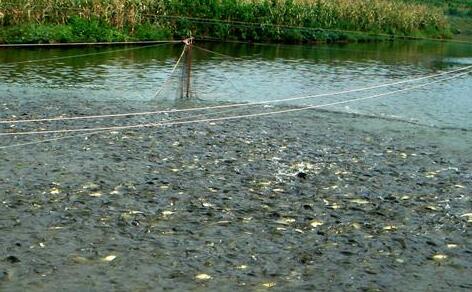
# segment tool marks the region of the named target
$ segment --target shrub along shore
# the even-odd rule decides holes
[[[367,41],[403,36],[445,38],[450,36],[450,30],[442,9],[422,4],[412,4],[394,0],[140,0],[6,0],[0,2],[0,43],[43,43],[132,41],[178,39],[191,35],[200,38],[265,42],[284,42],[288,43],[317,42]]]

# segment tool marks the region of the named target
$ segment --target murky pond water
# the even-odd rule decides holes
[[[94,291],[113,290],[228,290],[232,289],[329,290],[470,290],[472,211],[470,194],[472,187],[472,74],[466,75],[391,95],[312,110],[240,120],[110,131],[64,139],[69,133],[34,136],[0,136],[0,287],[1,291],[42,290]],[[196,43],[201,46],[224,55],[215,55],[195,47],[193,51],[193,91],[198,100],[176,103],[181,73],[177,70],[157,99],[154,94],[166,80],[183,48],[179,45],[162,45],[126,51],[122,48],[0,49],[0,120],[121,113],[234,102],[256,102],[355,89],[431,75],[472,65],[472,51],[468,45],[424,42],[303,46]],[[0,133],[119,126],[177,119],[182,120],[262,113],[336,102],[394,91],[447,77],[442,77],[360,92],[237,109],[106,119],[13,124],[0,123]],[[40,139],[51,139],[48,143],[34,144]]]
[[[431,42],[384,44],[293,46],[278,45],[197,44],[240,59],[220,56],[194,49],[194,92],[201,99],[246,102],[286,98],[294,96],[312,95],[365,87],[416,78],[444,71],[472,65],[472,51],[469,45]],[[35,49],[4,49],[0,51],[0,89],[4,92],[20,92],[26,98],[34,98],[40,95],[61,95],[67,98],[122,100],[150,100],[167,76],[180,53],[181,45],[166,45],[123,52],[115,48]],[[449,80],[395,95],[362,102],[357,102],[331,107],[335,109],[363,113],[396,116],[439,126],[450,126],[472,128],[471,114],[472,104],[470,74],[460,78]],[[426,80],[345,95],[301,100],[297,103],[320,104],[383,92],[391,91],[431,80]],[[25,61],[99,53],[101,54],[69,59],[50,60],[46,62],[21,63]],[[174,82],[170,83],[162,97],[174,98],[175,94],[170,88],[177,86],[179,75]]]

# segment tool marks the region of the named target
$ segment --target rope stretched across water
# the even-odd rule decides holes
[[[41,140],[24,143],[2,146],[0,146],[0,149],[4,149],[13,148],[31,145],[35,145],[50,142],[81,137],[94,135],[101,134],[108,132],[111,130],[99,130],[101,131],[90,132],[62,137]],[[194,115],[189,117],[185,117],[177,119],[172,119],[166,122],[168,126],[170,124],[167,122],[172,122],[185,119],[193,118],[201,116],[206,116],[211,115],[216,113],[207,114]],[[459,74],[455,76],[441,80],[440,81],[448,80],[449,79],[456,78],[460,76],[465,75],[470,72]],[[393,94],[393,92],[389,92],[391,93],[386,93],[377,95],[364,98],[364,99],[369,98],[373,98],[389,94]],[[334,104],[327,104],[323,105],[315,106],[309,108],[317,108],[326,107]],[[235,111],[234,109],[217,113],[218,114]],[[351,102],[354,100],[347,100],[349,101],[343,101],[335,104],[343,103]],[[305,107],[307,108],[295,109],[296,110],[305,110],[309,107]],[[413,88],[408,88],[403,90],[409,90]],[[424,84],[423,87],[428,84]],[[266,113],[267,115],[272,113]],[[281,113],[280,111],[277,113]]]
[[[246,59],[232,56],[217,52],[210,50],[196,45],[192,45],[196,48],[203,51],[214,54],[219,56],[233,59],[238,60],[244,60]]]
[[[389,83],[360,88],[320,94],[285,98],[281,99],[261,101],[259,102],[241,103],[191,108],[140,112],[98,115],[66,117],[48,118],[35,119],[15,120],[0,120],[0,124],[16,124],[23,123],[46,122],[60,121],[77,120],[100,119],[137,116],[142,116],[169,113],[187,112],[238,107],[243,107],[291,101],[330,96],[340,95],[371,90],[386,87],[408,83],[442,76],[470,69],[472,65],[457,69],[448,71],[446,71],[441,73],[410,79]]]
[[[120,52],[132,51],[137,50],[148,48],[157,47],[169,44],[181,43],[181,41],[164,41],[166,42],[161,42],[157,44],[142,46],[130,48],[121,49],[117,50],[113,50],[101,52],[82,54],[68,56],[56,57],[47,58],[31,60],[7,63],[3,63],[3,65],[7,65],[26,64],[32,63],[52,61],[70,59],[84,57],[113,53]]]
[[[88,132],[101,131],[110,131],[130,129],[137,129],[149,127],[154,127],[178,125],[198,123],[223,121],[264,116],[287,113],[296,112],[310,109],[321,108],[336,105],[371,99],[403,92],[422,87],[463,76],[472,72],[472,70],[470,71],[464,72],[453,76],[406,88],[385,93],[377,94],[365,97],[351,99],[320,105],[310,105],[305,107],[283,110],[260,113],[214,118],[195,120],[176,122],[172,122],[150,123],[125,126],[101,127],[89,128],[69,129],[55,130],[31,131],[12,133],[0,133],[0,136],[13,136],[36,135],[63,133]]]
[[[54,138],[28,142],[3,146],[0,146],[0,149],[4,149],[13,148],[24,146],[41,144],[44,143],[57,141],[75,138],[82,137],[86,137],[98,134],[103,134],[111,131],[101,130],[103,131],[89,132],[80,134]],[[179,118],[170,119],[165,122],[185,120],[190,118],[194,118],[212,115],[216,114],[215,113],[208,113],[206,114],[192,115],[190,116]],[[218,114],[236,111],[233,108],[232,110],[228,110],[219,112],[217,114]]]

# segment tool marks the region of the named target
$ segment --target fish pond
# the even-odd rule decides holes
[[[470,291],[472,287],[472,197],[472,48],[467,44],[440,42],[405,42],[299,46],[256,44],[196,43],[192,49],[191,79],[187,79],[191,60],[185,55],[175,67],[183,48],[181,44],[162,44],[137,47],[21,48],[1,48],[0,58],[0,291],[102,291],[219,290],[359,290],[374,291],[437,290]],[[181,100],[182,88],[189,84],[192,98]]]

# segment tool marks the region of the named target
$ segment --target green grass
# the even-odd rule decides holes
[[[420,4],[412,4],[394,0],[141,0],[9,0],[0,2],[0,41],[5,43],[103,41],[154,40],[186,37],[191,34],[198,37],[251,41],[289,42],[340,41],[367,41],[388,38],[392,36],[447,37],[451,34],[442,9]],[[200,19],[215,19],[221,21],[209,22]],[[168,17],[177,15],[190,18],[180,18]],[[366,33],[357,33],[348,31],[361,31]]]

